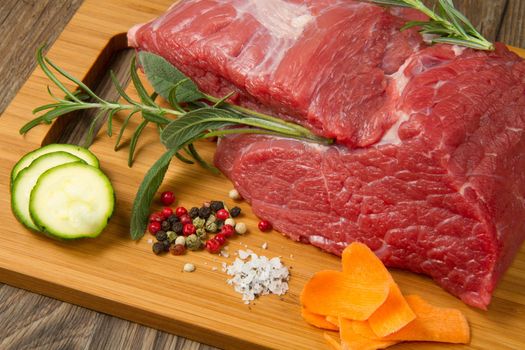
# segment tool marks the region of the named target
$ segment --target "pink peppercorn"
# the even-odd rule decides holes
[[[221,220],[225,220],[229,218],[230,215],[229,215],[228,211],[224,209],[221,209],[217,211],[216,214],[217,219]]]
[[[154,235],[159,231],[161,230],[161,226],[160,222],[154,221],[150,223],[149,222],[148,228],[149,232]]]
[[[189,223],[187,224],[185,224],[183,228],[183,234],[184,236],[188,236],[196,233],[196,228],[193,224]]]
[[[174,203],[175,199],[175,196],[173,192],[169,191],[162,192],[160,199],[163,204],[163,205],[168,206]]]
[[[207,251],[211,253],[218,253],[220,250],[221,246],[219,242],[214,238],[208,240],[205,245]]]
[[[188,212],[186,208],[184,207],[177,207],[175,211],[175,215],[180,218],[182,216],[187,214]]]
[[[179,217],[180,221],[183,225],[187,224],[191,224],[192,222],[192,220],[188,214],[184,214],[186,215],[183,215]]]
[[[271,230],[272,228],[272,226],[270,222],[266,220],[262,220],[258,223],[258,227],[260,231],[266,232]]]
[[[164,219],[166,219],[173,215],[173,211],[170,207],[166,207],[162,209],[161,214]]]
[[[223,225],[221,229],[221,234],[228,238],[232,236],[233,236],[235,231],[233,226],[229,225]]]

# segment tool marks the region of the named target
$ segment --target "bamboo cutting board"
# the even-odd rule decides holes
[[[301,288],[309,277],[320,269],[339,269],[339,259],[312,247],[292,242],[277,233],[261,233],[256,228],[257,221],[245,203],[240,204],[244,212],[242,219],[250,229],[249,235],[231,241],[229,245],[231,257],[225,258],[202,252],[191,252],[182,257],[153,255],[147,237],[136,243],[128,238],[129,215],[133,198],[144,173],[163,152],[155,128],[146,129],[139,144],[135,164],[131,169],[127,167],[127,146],[120,152],[113,152],[115,137],[109,138],[102,129],[91,149],[100,159],[101,166],[113,182],[117,196],[117,210],[106,231],[98,239],[73,242],[58,242],[27,231],[15,220],[10,211],[9,174],[14,163],[25,153],[40,146],[44,139],[49,142],[57,138],[55,126],[50,134],[49,127],[40,126],[24,137],[18,134],[19,127],[32,118],[31,109],[50,101],[46,92],[47,78],[37,69],[0,119],[0,219],[4,226],[0,233],[0,281],[220,347],[231,349],[325,349],[322,332],[304,323],[301,319],[298,300]],[[404,293],[418,293],[435,305],[459,308],[466,313],[472,327],[472,342],[469,346],[410,343],[399,345],[395,349],[521,349],[525,347],[525,250],[522,248],[515,261],[498,286],[488,312],[470,308],[439,288],[428,278],[401,271],[392,272]],[[84,77],[109,43],[106,56],[119,45],[119,39],[110,40],[133,25],[155,17],[171,5],[171,0],[87,0],[48,54],[50,58],[77,77]],[[264,296],[248,307],[225,281],[227,276],[220,271],[222,262],[232,262],[234,251],[246,247],[269,257],[281,256],[286,265],[291,267],[290,291],[284,297]],[[226,199],[231,185],[223,176],[214,176],[196,166],[183,165],[174,161],[161,189],[175,190],[179,204],[190,207],[211,199]],[[200,143],[199,147],[209,159],[214,149],[213,143]],[[198,269],[192,274],[180,272],[185,262],[193,262]],[[124,116],[118,115],[113,126],[118,130]],[[268,242],[268,250],[260,249],[264,242]],[[136,122],[127,130],[135,130]]]

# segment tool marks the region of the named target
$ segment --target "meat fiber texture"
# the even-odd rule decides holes
[[[470,305],[486,309],[498,280],[511,263],[525,237],[525,136],[525,62],[498,43],[494,52],[484,52],[447,45],[427,46],[416,31],[398,31],[406,19],[415,17],[413,12],[387,9],[358,1],[210,0],[181,1],[158,19],[130,30],[129,41],[132,46],[162,55],[197,82],[200,88],[213,95],[222,96],[235,91],[233,102],[303,124],[320,135],[337,139],[337,145],[326,146],[277,137],[246,135],[223,138],[218,145],[215,162],[231,180],[259,217],[270,220],[275,228],[292,239],[338,254],[352,241],[365,242],[387,265],[429,275],[444,288]]]

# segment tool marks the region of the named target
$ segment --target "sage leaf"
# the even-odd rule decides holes
[[[130,234],[132,239],[135,240],[140,239],[144,234],[146,230],[148,221],[150,207],[154,197],[164,178],[172,158],[178,151],[178,149],[170,149],[159,158],[147,172],[139,188],[135,197],[132,209],[130,225]]]
[[[220,129],[229,126],[236,125],[235,121],[241,122],[242,119],[234,116],[229,112],[209,107],[194,110],[189,112],[168,124],[163,130],[161,134],[161,141],[168,149],[181,147],[202,136],[205,131]]]
[[[168,101],[170,92],[172,89],[176,88],[176,101],[180,103],[186,102],[190,102],[202,99],[205,97],[199,90],[195,83],[190,80],[180,71],[165,59],[157,55],[142,51],[138,55],[140,63],[144,70],[146,76],[148,80],[152,85],[156,92]],[[184,79],[185,81],[181,83]]]

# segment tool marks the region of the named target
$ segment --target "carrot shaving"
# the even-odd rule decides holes
[[[372,350],[383,349],[396,344],[400,341],[392,340],[370,339],[359,334],[353,330],[352,323],[356,321],[340,318],[339,322],[340,328],[340,332],[341,342],[343,349],[360,350]]]
[[[458,309],[442,308],[436,307],[429,304],[420,297],[416,295],[406,296],[407,301],[416,314],[416,319],[400,330],[388,336],[380,338],[376,335],[367,321],[349,321],[353,331],[361,336],[376,340],[422,341],[429,341],[467,344],[470,339],[470,332],[468,323],[464,315]]]
[[[465,316],[460,310],[449,308],[440,308],[429,304],[419,296],[415,295],[411,295],[406,297],[408,303],[417,315],[416,319],[397,332],[387,337],[389,339],[398,339],[420,341],[429,341],[468,344],[470,340],[470,331],[468,323]]]
[[[340,342],[331,335],[328,333],[326,332],[322,334],[328,344],[330,345],[332,349],[337,350],[342,350],[342,348]]]
[[[326,316],[326,321],[327,321],[332,324],[338,327],[339,330],[339,318],[335,316]]]
[[[342,272],[327,270],[318,272],[306,283],[300,296],[303,318],[309,323],[317,327],[330,330],[339,330],[341,343],[325,332],[324,337],[329,345],[336,350],[370,350],[383,349],[403,341],[430,341],[456,343],[468,343],[470,339],[469,324],[460,310],[434,307],[416,295],[404,297],[399,288],[386,268],[373,252],[365,244],[353,243],[344,250],[342,257]]]
[[[389,293],[391,277],[385,267],[370,249],[363,244],[355,243],[345,249],[347,266],[343,268],[343,272],[331,271],[327,270],[318,272],[307,282],[301,294],[301,304],[311,312],[325,316],[330,315],[343,317],[358,320],[366,320],[384,303]]]
[[[380,337],[386,336],[400,330],[416,318],[416,315],[407,302],[396,283],[392,280],[390,287],[390,291],[386,301],[372,314],[368,320],[370,326],[376,335]]]
[[[304,320],[311,325],[322,329],[338,331],[339,330],[338,323],[334,324],[328,321],[325,316],[313,313],[304,308],[301,309],[301,314]]]
[[[316,273],[306,284],[301,294],[301,304],[310,312],[326,316],[333,315],[358,320],[366,320],[385,301],[388,295],[389,287],[389,280],[382,278],[371,278],[372,281],[365,281],[360,273],[353,275],[335,271],[326,270]]]

